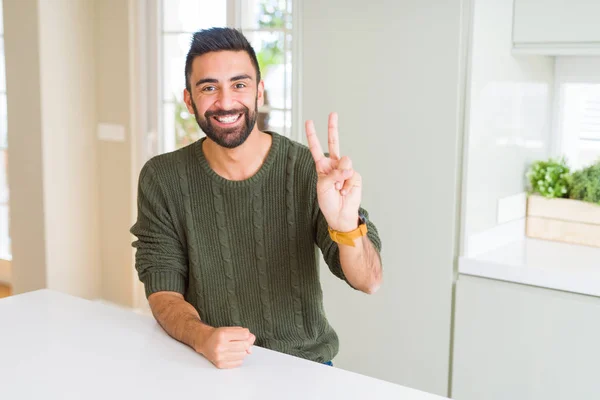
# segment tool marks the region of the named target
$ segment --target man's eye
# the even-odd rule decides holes
[[[246,87],[246,84],[244,83],[237,83],[236,85],[235,83],[235,88],[237,89],[241,89]]]
[[[207,86],[202,89],[203,92],[211,92],[216,90],[217,89],[213,86]]]

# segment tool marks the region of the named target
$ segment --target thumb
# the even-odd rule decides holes
[[[254,334],[250,334],[250,336],[248,340],[248,346],[249,344],[247,351],[246,349],[247,354],[252,354],[252,345],[255,343],[256,337]]]
[[[330,173],[326,175],[321,178],[321,185],[324,190],[329,190],[332,186],[337,190],[341,189],[345,180],[351,178],[354,172],[350,169],[333,169]]]

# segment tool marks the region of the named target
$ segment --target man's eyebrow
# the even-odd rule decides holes
[[[203,79],[199,79],[201,80],[197,81],[195,85],[196,87],[202,84],[207,83],[218,83],[218,80],[213,78],[205,78]]]
[[[241,74],[243,75],[238,75],[231,78],[230,81],[244,80],[245,79],[252,80],[252,77],[250,75],[246,74]]]

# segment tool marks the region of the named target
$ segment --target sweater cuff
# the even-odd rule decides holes
[[[183,295],[185,295],[186,282],[184,277],[179,273],[172,271],[159,271],[147,274],[141,279],[144,284],[146,297],[148,297],[155,292],[164,291],[168,291],[177,292]]]

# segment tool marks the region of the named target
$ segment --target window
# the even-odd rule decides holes
[[[293,37],[292,28],[292,0],[245,0],[243,4],[241,16],[241,28],[256,52],[265,85],[265,105],[259,110],[258,123],[260,130],[272,130],[289,137],[291,136],[292,118],[292,63],[293,59],[292,44]]]
[[[184,0],[170,1],[162,0],[162,29],[160,51],[162,62],[161,92],[162,96],[162,128],[160,136],[162,140],[162,151],[167,152],[188,145],[204,135],[197,125],[194,116],[189,113],[183,101],[183,91],[185,87],[184,74],[185,60],[193,33],[200,29],[227,25],[227,0]]]
[[[295,53],[294,46],[299,47],[293,41],[295,37],[293,19],[292,0],[161,0],[157,5],[157,31],[161,33],[158,42],[158,67],[154,74],[150,70],[150,85],[159,81],[157,97],[158,104],[159,112],[155,121],[150,121],[150,125],[156,127],[157,134],[151,133],[148,138],[150,148],[155,148],[157,152],[168,152],[182,147],[194,142],[204,135],[197,125],[194,116],[190,114],[184,104],[182,92],[185,87],[184,74],[185,59],[193,33],[198,30],[217,26],[233,26],[241,29],[255,49],[265,84],[265,105],[259,109],[257,123],[260,130],[271,130],[286,136],[292,136],[293,121],[297,118],[298,110],[295,106],[297,90],[294,86],[294,77],[299,73],[291,68]]]
[[[11,248],[9,230],[9,207],[8,202],[9,194],[7,176],[8,161],[7,140],[7,108],[6,85],[5,73],[4,50],[3,20],[2,9],[2,0],[0,0],[0,259],[11,260]]]
[[[558,100],[557,125],[558,153],[565,155],[570,165],[573,170],[580,169],[600,160],[600,57],[558,57],[556,63],[557,96]]]

